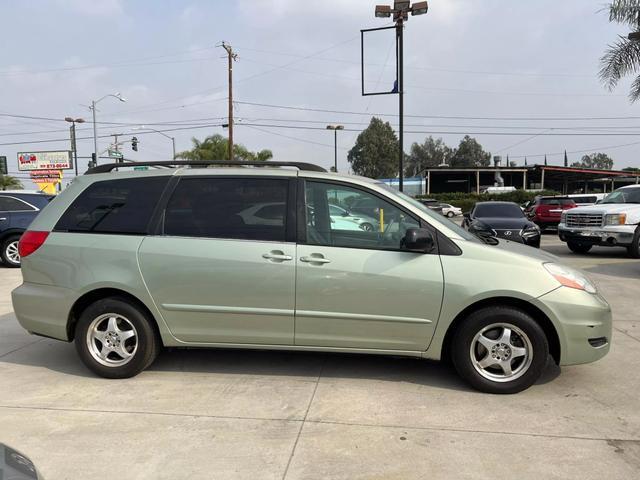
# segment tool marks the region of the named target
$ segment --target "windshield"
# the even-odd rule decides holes
[[[517,218],[522,218],[524,215],[521,209],[516,204],[477,204],[473,216],[482,218],[484,217]]]
[[[482,243],[476,236],[463,229],[454,222],[450,221],[423,204],[419,201],[391,187],[384,183],[381,182],[376,184],[383,188],[388,192],[392,193],[395,196],[409,203],[422,211],[429,217],[435,220],[436,222],[444,224],[462,238],[466,240],[475,242]]]
[[[608,195],[600,204],[636,204],[640,203],[640,188],[624,188],[615,191]]]

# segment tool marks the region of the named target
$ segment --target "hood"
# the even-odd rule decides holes
[[[541,249],[527,246],[521,243],[500,239],[498,238],[499,244],[491,247],[492,248],[499,249],[513,253],[522,255],[544,262],[550,262],[561,263],[560,259],[554,255],[547,252]]]
[[[479,221],[490,227],[494,229],[521,229],[528,225],[532,225],[534,224],[525,217],[519,218],[489,217],[482,217],[480,218],[475,218],[474,221]]]
[[[600,214],[608,214],[623,213],[632,209],[636,210],[640,208],[640,204],[634,204],[630,203],[626,204],[615,204],[602,204],[586,206],[577,207],[568,211],[571,213]]]

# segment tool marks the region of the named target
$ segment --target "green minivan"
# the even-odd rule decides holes
[[[488,244],[409,197],[371,179],[327,172],[311,164],[276,162],[171,162],[145,162],[153,168],[145,171],[126,171],[122,164],[101,165],[78,177],[40,213],[19,242],[24,282],[11,293],[18,322],[31,333],[75,343],[80,358],[94,373],[109,378],[130,378],[150,366],[163,346],[266,349],[365,353],[451,360],[459,373],[473,388],[492,393],[515,393],[530,387],[540,376],[550,355],[559,366],[586,363],[601,359],[609,350],[612,330],[610,306],[582,273],[559,263],[554,256],[520,244],[502,240]],[[368,204],[369,227],[349,219],[350,206]],[[347,215],[332,215],[332,206],[339,206]]]

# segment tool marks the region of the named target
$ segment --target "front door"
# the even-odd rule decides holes
[[[439,314],[443,295],[443,275],[439,255],[404,251],[400,245],[406,229],[420,227],[419,220],[373,192],[321,181],[307,181],[305,188],[305,203],[306,219],[306,241],[298,245],[297,260],[295,345],[392,350],[421,351],[426,349],[433,335]],[[357,212],[338,218],[330,214],[330,205],[336,205],[350,212],[349,206],[354,203],[376,204],[365,222]],[[373,230],[362,225],[373,220]]]
[[[290,180],[286,178],[244,177],[185,177],[180,179],[164,211],[160,235],[145,238],[139,250],[140,269],[151,295],[174,336],[185,342],[210,343],[267,344],[291,345],[293,341],[294,315],[295,264],[296,242],[286,240],[294,233],[294,225],[287,214]]]

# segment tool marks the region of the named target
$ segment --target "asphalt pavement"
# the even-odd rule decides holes
[[[20,270],[0,268],[0,441],[28,455],[48,479],[283,479],[493,479],[632,479],[640,476],[640,261],[626,258],[624,249],[596,248],[588,255],[574,255],[551,233],[543,236],[543,249],[560,256],[566,263],[586,270],[609,301],[614,311],[614,333],[611,354],[595,364],[559,368],[550,363],[539,383],[521,394],[506,396],[484,395],[468,388],[448,365],[414,359],[311,353],[222,350],[173,350],[163,352],[154,365],[132,380],[107,380],[95,377],[78,360],[73,345],[28,335],[17,323],[10,302],[10,291],[22,282]]]

